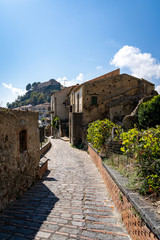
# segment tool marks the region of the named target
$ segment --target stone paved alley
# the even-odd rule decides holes
[[[125,240],[130,239],[123,225],[102,179],[100,174],[87,153],[83,151],[71,147],[69,143],[58,139],[52,139],[52,148],[46,155],[49,160],[49,173],[43,180],[34,186],[19,200],[13,204],[6,210],[4,214],[0,214],[0,239],[13,239],[17,240],[34,239],[38,240],[45,239],[63,240],[70,239],[102,239],[109,240],[113,239],[120,240]]]

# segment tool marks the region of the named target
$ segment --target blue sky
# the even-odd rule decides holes
[[[138,77],[142,77],[154,83],[160,93],[160,33],[159,29],[160,23],[160,0],[136,0],[132,1],[126,0],[0,0],[0,106],[5,106],[7,102],[12,102],[19,95],[23,94],[28,83],[47,81],[52,78],[59,80],[62,84],[66,79],[65,86],[89,80],[120,67],[121,73],[125,72]]]

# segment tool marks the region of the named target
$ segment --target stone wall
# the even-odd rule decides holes
[[[43,155],[46,154],[48,152],[52,145],[49,137],[47,143],[43,146],[42,147],[40,150],[40,154],[41,156],[39,164],[39,175],[41,179],[44,175],[45,175],[48,170],[48,160],[50,160]]]
[[[82,114],[81,124],[79,122],[74,123],[74,118],[72,118],[72,122],[70,122],[70,129],[73,129],[73,132],[75,128],[82,130],[81,137],[82,144],[86,144],[86,136],[88,124],[98,119],[102,119],[107,118],[116,123],[121,124],[125,116],[130,114],[134,110],[138,103],[140,99],[146,96],[154,96],[155,93],[153,84],[143,79],[140,79],[127,74],[123,74],[119,75],[117,70],[116,75],[111,76],[106,75],[100,77],[84,83],[73,90],[75,97],[75,101],[73,105],[72,112],[77,112],[77,93],[81,97],[79,100],[79,109]],[[70,141],[73,142],[78,141],[75,139],[81,136],[72,133],[70,136]],[[75,135],[74,141],[72,141],[72,135]],[[76,124],[80,124],[77,127]],[[71,125],[74,124],[74,126]]]
[[[69,129],[70,127],[69,131],[70,135],[70,140],[71,144],[76,145],[81,144],[82,140],[82,128],[80,127],[82,124],[82,113],[76,113],[72,112],[74,113],[70,113],[70,124]]]
[[[20,111],[4,109],[0,108],[0,210],[4,209],[7,205],[16,199],[20,197],[29,186],[39,178],[39,169],[40,151],[39,134],[38,117],[38,113],[25,111]]]
[[[122,122],[123,118],[128,115],[134,110],[138,103],[140,99],[146,96],[153,94],[154,88],[154,84],[151,83],[143,79],[136,78],[132,76],[125,74],[115,76],[104,79],[99,79],[95,81],[91,81],[83,85],[83,125],[86,125],[94,120],[108,118],[115,122]],[[92,101],[92,96],[97,96],[97,105],[92,104],[91,99]]]

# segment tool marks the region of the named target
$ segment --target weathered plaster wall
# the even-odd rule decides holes
[[[69,97],[68,95],[74,86],[70,87],[68,87],[55,93],[51,96],[51,110],[53,113],[53,117],[57,116],[58,117],[62,120],[64,121],[65,120],[69,120],[69,108],[67,107],[69,104]]]
[[[20,111],[4,109],[0,108],[0,210],[4,209],[9,203],[21,196],[26,189],[39,177],[39,167],[40,153],[39,134],[38,117],[38,113],[25,111]],[[21,138],[20,136],[22,132],[25,133]]]
[[[82,112],[82,87],[78,89],[75,93],[75,112]]]

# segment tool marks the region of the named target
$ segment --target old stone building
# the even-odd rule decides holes
[[[120,70],[118,69],[114,71],[94,79],[86,82],[73,89],[70,95],[70,100],[71,104],[70,111],[69,123],[70,141],[72,144],[85,143],[86,134],[86,130],[90,122],[100,119],[108,118],[114,122],[121,123],[124,117],[132,112],[137,105],[140,99],[146,96],[150,95],[154,95],[154,84],[151,83],[143,79],[140,79],[127,74],[120,74]]]
[[[40,91],[42,91],[43,93],[44,88],[54,88],[56,90],[60,90],[61,88],[61,84],[54,79],[50,79],[49,81],[41,83],[39,83],[37,87],[39,90]]]
[[[39,173],[40,147],[39,140],[38,113],[33,112],[29,111],[19,111],[0,108],[0,210],[4,209],[9,203],[21,196],[28,187],[38,179]]]
[[[59,118],[60,118],[61,123],[60,126],[60,135],[63,136],[68,135],[69,133],[69,113],[70,98],[69,97],[70,93],[75,87],[76,86],[72,86],[63,89],[57,92],[52,94],[51,97],[51,123],[53,119],[53,118],[57,116]],[[53,134],[53,130],[52,128],[52,132]]]

